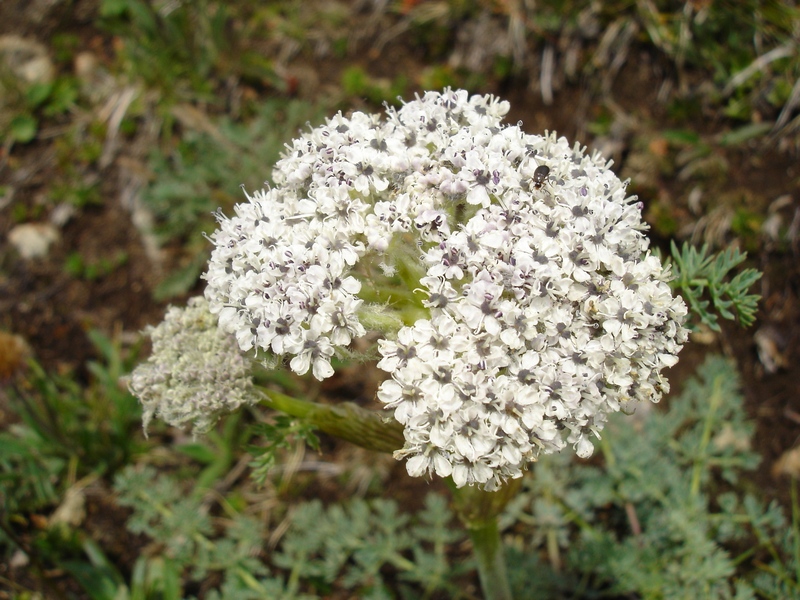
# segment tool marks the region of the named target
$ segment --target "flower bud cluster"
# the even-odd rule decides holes
[[[398,331],[395,339],[380,340],[380,367],[392,376],[380,386],[378,397],[405,427],[406,444],[396,455],[406,457],[409,474],[452,476],[456,485],[479,484],[491,490],[507,479],[518,477],[540,452],[556,452],[570,443],[581,457],[592,454],[591,436],[601,431],[607,415],[636,400],[657,400],[669,388],[660,371],[674,364],[686,338],[684,302],[672,296],[666,272],[657,257],[650,254],[640,207],[603,158],[554,135],[531,135],[501,123],[509,104],[490,96],[470,96],[463,90],[426,94],[381,118],[358,113],[348,118],[340,115],[294,140],[272,174],[277,187],[253,195],[230,220],[220,215],[205,294],[222,330],[233,334],[241,348],[290,356],[290,368],[301,374],[311,370],[319,380],[332,375],[331,357],[366,332],[359,319],[364,286],[370,286],[376,256],[389,274],[396,255],[418,256],[419,287],[428,316]]]
[[[143,425],[145,429],[155,415],[173,426],[182,427],[191,423],[195,433],[203,433],[210,429],[222,415],[233,411],[255,399],[250,376],[250,361],[241,354],[234,338],[218,328],[215,316],[210,313],[205,299],[200,296],[190,299],[186,308],[170,307],[160,325],[148,328],[153,348],[148,361],[139,365],[131,374],[129,389],[143,404]]]

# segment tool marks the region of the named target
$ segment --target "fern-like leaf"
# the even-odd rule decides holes
[[[680,292],[700,321],[714,331],[720,331],[718,314],[728,320],[738,320],[743,327],[748,327],[754,322],[760,295],[748,293],[752,285],[761,277],[762,273],[755,269],[748,268],[731,277],[731,272],[745,260],[747,255],[734,248],[730,248],[715,255],[710,254],[707,244],[699,249],[686,243],[679,249],[673,240],[671,245],[673,278],[671,285]],[[715,312],[709,310],[712,305]]]

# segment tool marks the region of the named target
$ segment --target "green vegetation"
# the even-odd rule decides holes
[[[15,386],[11,396],[13,412],[21,420],[0,434],[0,462],[3,466],[0,494],[4,500],[4,518],[49,506],[58,501],[66,491],[65,484],[90,475],[105,475],[128,463],[141,443],[134,434],[140,427],[140,411],[137,400],[119,385],[120,378],[131,369],[134,357],[123,359],[118,343],[95,331],[88,334],[103,361],[87,363],[87,369],[93,374],[87,387],[80,386],[73,374],[49,374],[34,362],[30,366],[31,372],[23,386]]]
[[[127,262],[128,258],[123,252],[119,252],[112,256],[107,258],[102,258],[96,262],[91,262],[87,263],[83,257],[77,252],[73,252],[67,257],[64,267],[66,272],[73,277],[80,278],[92,281],[106,276]]]
[[[732,269],[744,262],[747,255],[732,247],[714,256],[709,254],[707,245],[699,249],[685,243],[680,251],[673,240],[671,249],[674,279],[672,283],[681,293],[694,314],[705,325],[716,331],[720,330],[717,315],[709,310],[710,301],[713,304],[713,310],[726,319],[732,320],[737,319],[746,328],[754,323],[759,296],[748,292],[762,274],[755,269],[745,269],[728,280],[726,278]],[[702,299],[707,290],[711,301]]]
[[[138,412],[129,395],[114,385],[124,362],[109,339],[92,335],[105,354],[105,362],[92,364],[93,382],[87,392],[36,370],[37,392],[19,393],[23,422],[1,437],[0,492],[4,498],[3,527],[6,553],[21,541],[12,534],[32,511],[69,503],[70,494],[82,494],[87,476],[114,475],[115,504],[132,509],[126,527],[157,550],[140,554],[127,576],[95,541],[73,523],[54,519],[25,543],[44,563],[58,565],[73,576],[92,598],[195,598],[198,583],[208,598],[319,598],[345,590],[364,598],[432,597],[437,590],[453,598],[470,598],[459,581],[475,567],[459,558],[464,532],[457,526],[442,497],[429,492],[422,509],[408,514],[392,498],[349,499],[325,507],[319,500],[290,501],[293,485],[284,489],[286,503],[273,504],[270,526],[256,516],[245,497],[254,492],[226,481],[255,431],[240,418],[231,418],[206,440],[170,447],[153,440],[145,444],[133,441]],[[516,597],[588,597],[593,593],[646,597],[786,598],[800,595],[794,540],[800,524],[787,521],[779,505],[757,498],[746,477],[762,461],[751,447],[753,428],[744,413],[738,378],[729,361],[712,356],[665,411],[614,419],[603,435],[600,459],[579,463],[566,454],[543,457],[501,517]],[[264,550],[267,538],[274,550]]]

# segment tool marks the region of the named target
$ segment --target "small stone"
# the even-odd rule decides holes
[[[55,68],[47,53],[46,47],[39,42],[16,35],[5,35],[0,37],[0,61],[15,75],[29,84],[42,83],[48,83],[52,81],[55,75]]]
[[[23,259],[28,259],[40,258],[46,256],[51,245],[59,239],[59,234],[57,229],[52,225],[45,223],[25,223],[15,227],[8,233],[8,239]]]

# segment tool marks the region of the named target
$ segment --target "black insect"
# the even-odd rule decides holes
[[[550,172],[550,168],[546,166],[542,165],[537,167],[534,172],[533,179],[535,189],[541,189],[544,184],[545,180]]]

